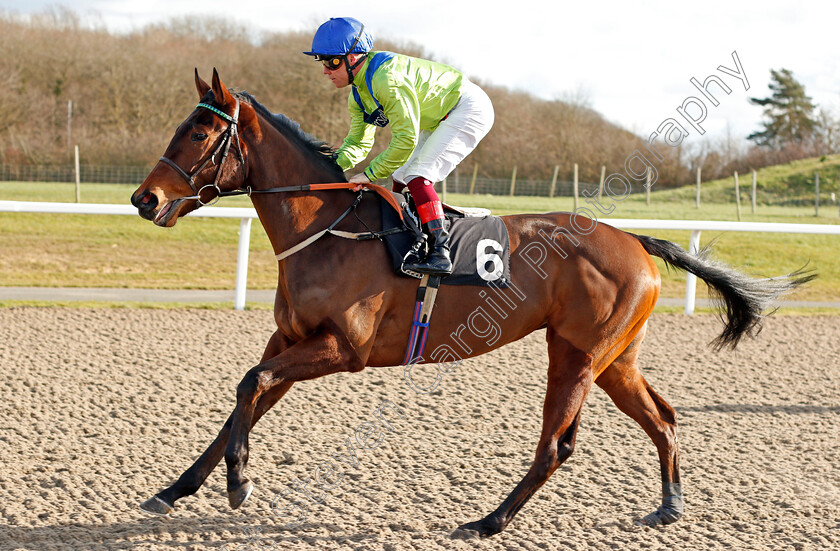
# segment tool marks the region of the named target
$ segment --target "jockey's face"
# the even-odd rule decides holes
[[[342,88],[347,86],[350,84],[348,75],[344,62],[337,69],[330,69],[325,66],[323,68],[323,74],[329,78],[337,88]],[[352,65],[357,61],[362,54],[347,54],[347,61]],[[361,64],[353,70],[354,77],[361,68]]]

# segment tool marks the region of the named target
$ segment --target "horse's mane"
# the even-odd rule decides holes
[[[282,113],[273,113],[260,103],[250,94],[244,91],[235,91],[233,95],[252,106],[256,112],[282,134],[296,143],[305,151],[309,152],[312,159],[317,163],[334,174],[338,181],[344,181],[344,172],[335,161],[335,151],[328,143],[318,139],[302,130],[297,122]],[[208,95],[213,96],[212,90]]]

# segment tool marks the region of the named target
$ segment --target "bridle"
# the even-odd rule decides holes
[[[246,167],[245,160],[241,149],[240,136],[238,132],[238,118],[240,110],[240,100],[234,96],[236,105],[233,116],[228,115],[212,105],[200,103],[195,106],[207,109],[229,122],[229,126],[215,150],[196,170],[189,174],[170,159],[164,156],[158,159],[172,168],[187,181],[195,195],[178,198],[183,200],[196,199],[200,207],[215,204],[220,198],[241,195],[247,195],[268,194],[286,192],[311,191],[334,189],[350,189],[356,185],[345,182],[308,184],[278,187],[259,190],[254,190],[249,187],[241,187],[228,191],[222,191],[219,186],[223,165],[228,154],[233,140],[235,140],[240,161]],[[194,178],[211,162],[215,164],[215,157],[221,150],[222,154],[214,182],[197,189]],[[364,186],[375,190],[399,212],[399,208],[395,200],[375,184],[368,184]],[[206,203],[202,201],[200,195],[203,190],[208,187],[215,188],[217,196]]]
[[[241,195],[267,194],[285,192],[308,191],[330,189],[348,189],[355,186],[345,182],[318,184],[308,184],[270,188],[261,190],[253,190],[249,187],[241,187],[228,191],[222,191],[219,186],[223,165],[231,148],[231,143],[235,140],[239,159],[243,166],[247,166],[243,155],[238,128],[238,118],[240,111],[240,100],[234,96],[236,104],[233,116],[228,115],[219,109],[208,104],[202,103],[197,104],[196,108],[205,108],[227,121],[229,125],[221,140],[213,152],[199,167],[189,174],[170,159],[163,155],[158,159],[172,168],[187,181],[195,195],[178,198],[183,200],[196,199],[200,207],[215,204],[220,198]],[[197,188],[194,180],[205,168],[211,162],[215,164],[215,157],[221,150],[222,154],[213,183]],[[205,203],[200,196],[201,192],[208,187],[214,188],[217,196]],[[373,188],[381,187],[369,184]]]
[[[222,192],[219,186],[223,166],[229,152],[232,142],[235,141],[240,162],[244,169],[245,165],[238,129],[238,120],[240,109],[240,100],[234,96],[235,103],[235,109],[232,117],[217,108],[205,103],[198,103],[196,107],[208,109],[229,123],[228,127],[214,151],[203,163],[190,174],[185,171],[170,159],[162,155],[159,160],[167,164],[186,180],[195,195],[182,198],[183,199],[196,199],[200,207],[214,204],[223,196],[250,193],[250,189],[246,191],[238,190],[234,192]],[[195,177],[202,172],[209,163],[216,164],[215,160],[216,156],[221,150],[221,157],[213,184],[204,185],[200,188],[196,188]],[[214,188],[218,194],[206,204],[201,198],[201,192],[208,187]]]
[[[171,167],[187,181],[195,195],[181,198],[178,200],[195,199],[200,207],[214,204],[222,197],[241,195],[264,194],[288,192],[348,189],[355,188],[355,184],[344,182],[307,184],[272,188],[260,190],[253,190],[249,187],[242,187],[229,191],[222,191],[219,186],[223,166],[232,143],[235,139],[240,162],[246,167],[238,130],[238,118],[240,111],[240,100],[234,96],[236,104],[233,116],[228,115],[217,108],[205,103],[198,103],[196,107],[208,109],[230,124],[212,154],[195,170],[190,175],[165,155],[158,159]],[[332,234],[343,238],[359,240],[380,239],[386,235],[403,232],[408,228],[404,225],[381,231],[370,231],[359,233],[336,230],[335,226],[356,209],[362,198],[362,192],[359,192],[354,201],[328,228],[319,232],[283,253],[276,255],[278,260],[282,260],[307,246],[327,234]],[[197,188],[194,179],[211,162],[215,164],[215,157],[221,150],[222,154],[213,183]],[[394,207],[402,222],[403,216],[401,208],[392,195],[380,186],[370,183],[363,186],[374,191]],[[216,189],[216,196],[206,203],[201,200],[201,192],[208,187]]]

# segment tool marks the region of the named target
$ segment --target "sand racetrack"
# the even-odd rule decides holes
[[[758,339],[745,341],[736,352],[713,353],[706,345],[722,326],[714,316],[654,315],[641,362],[648,381],[678,412],[686,516],[673,526],[651,529],[633,526],[633,520],[653,510],[659,502],[659,470],[654,445],[596,386],[586,402],[575,452],[521,511],[505,532],[488,540],[451,540],[454,527],[492,512],[526,472],[539,434],[546,361],[542,331],[482,358],[470,360],[443,378],[434,393],[420,396],[408,387],[398,367],[337,375],[296,385],[252,432],[248,474],[257,486],[250,500],[236,512],[227,507],[223,463],[197,495],[180,501],[172,518],[147,517],[136,505],[170,483],[205,449],[233,408],[236,385],[247,369],[256,363],[272,330],[271,312],[179,310],[0,308],[0,381],[3,391],[0,433],[0,550],[319,549],[385,550],[492,549],[840,549],[840,317],[771,317]],[[344,465],[328,479],[335,486],[325,492],[309,484],[315,504],[302,493],[285,493],[296,478],[305,482],[330,455],[347,452],[346,442],[363,423],[376,421],[372,414],[385,399],[399,405],[405,416],[388,414],[393,427],[374,449],[357,449],[357,466]],[[291,517],[276,515],[290,496],[308,503],[307,519],[298,528],[287,528]]]

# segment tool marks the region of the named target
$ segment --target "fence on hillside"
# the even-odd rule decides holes
[[[453,193],[528,196],[561,196],[570,197],[574,195],[574,181],[555,181],[552,194],[552,179],[544,180],[477,177],[473,180],[471,173],[466,175],[457,171],[447,179],[447,191]],[[0,164],[0,181],[71,183],[77,181],[73,165],[14,165]],[[139,185],[150,172],[152,167],[93,165],[80,164],[79,179],[82,183],[98,183]],[[578,183],[579,191],[597,191],[598,183]]]
[[[435,186],[444,193],[483,194],[502,196],[573,197],[583,198],[598,193],[599,189],[603,192],[605,170],[602,166],[601,183],[577,182],[577,165],[573,165],[575,169],[560,171],[560,167],[555,167],[553,179],[517,179],[515,166],[509,178],[498,178],[482,177],[475,170],[453,172],[444,182]],[[0,164],[0,181],[73,183],[77,181],[73,164],[63,165],[22,165]],[[80,164],[78,181],[85,183],[121,184],[140,185],[153,167]],[[813,179],[814,188],[811,193],[798,199],[790,204],[813,204],[818,215],[820,205],[829,206],[840,203],[840,189],[836,189],[838,183],[823,179],[821,196],[819,173],[815,173]],[[740,220],[741,200],[754,214],[756,210],[756,195],[758,188],[754,170],[751,174],[741,174],[744,181],[739,187],[738,173],[734,174],[733,200],[738,202],[738,216]],[[650,190],[634,181],[630,193],[646,194],[648,205],[650,201]],[[701,177],[699,169],[696,175],[696,207],[701,208]],[[560,174],[575,175],[573,180],[557,179]]]
[[[71,183],[77,181],[73,164],[63,165],[16,165],[0,164],[0,181],[42,182],[61,183]],[[139,185],[150,171],[152,167],[99,165],[90,165],[80,164],[79,179],[84,183],[131,184]]]

